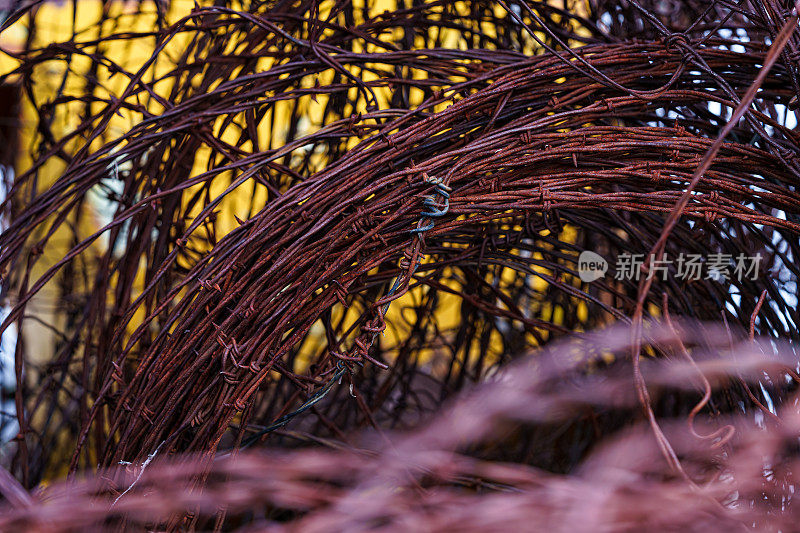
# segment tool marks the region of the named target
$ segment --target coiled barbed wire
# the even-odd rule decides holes
[[[92,32],[78,30],[60,43],[37,42],[37,6],[25,6],[6,21],[28,20],[32,32],[22,51],[8,51],[19,64],[3,81],[17,77],[36,115],[29,166],[18,173],[6,203],[10,226],[0,237],[0,263],[15,306],[3,328],[16,321],[23,336],[17,355],[19,435],[11,468],[27,486],[63,470],[66,455],[70,472],[143,460],[154,451],[214,453],[253,444],[286,425],[317,438],[346,438],[354,429],[411,427],[466,383],[482,380],[530,346],[544,346],[566,333],[629,320],[637,307],[638,281],[606,278],[587,285],[577,276],[577,256],[588,248],[608,258],[649,253],[701,161],[759,74],[768,51],[792,10],[788,2],[682,2],[679,9],[661,2],[596,1],[559,6],[544,2],[424,2],[385,13],[372,4],[301,2],[198,6],[176,17],[167,5],[122,13],[109,4]],[[792,108],[798,96],[797,35],[792,34],[741,121],[737,122],[691,196],[664,249],[672,257],[685,253],[762,256],[759,279],[656,280],[643,303],[644,312],[658,314],[666,292],[672,314],[753,326],[759,334],[797,340],[796,255],[798,251],[798,140]],[[767,401],[759,387],[738,384],[715,399],[715,409],[756,408]],[[45,344],[53,352],[38,362],[24,348],[36,319],[58,332]],[[121,42],[149,51],[129,64],[111,50]],[[145,31],[118,30],[128,16],[151,22]],[[42,68],[67,65],[45,88]],[[560,457],[548,466],[566,470],[578,460]],[[345,376],[352,387],[332,386]]]

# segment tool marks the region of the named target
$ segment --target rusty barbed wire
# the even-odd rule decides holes
[[[797,455],[786,451],[796,448],[797,411],[791,403],[774,415],[776,422],[759,421],[748,414],[703,415],[687,427],[681,414],[662,419],[665,429],[680,452],[691,476],[699,485],[691,486],[678,479],[663,460],[648,428],[635,425],[605,434],[581,462],[577,472],[561,475],[528,465],[478,458],[464,451],[467,446],[513,446],[514,436],[500,429],[512,422],[518,430],[569,423],[578,413],[633,413],[639,407],[627,373],[611,367],[588,376],[570,353],[588,348],[625,355],[631,342],[627,325],[560,339],[543,350],[522,358],[450,405],[413,431],[391,433],[389,441],[365,437],[354,443],[328,442],[307,450],[280,449],[216,458],[210,463],[198,457],[175,457],[158,461],[145,470],[128,466],[94,477],[48,487],[42,493],[29,495],[12,480],[0,483],[3,494],[22,493],[0,512],[0,528],[74,531],[82,529],[155,528],[178,516],[188,516],[173,525],[199,530],[217,529],[224,514],[229,529],[255,530],[322,531],[371,528],[479,531],[536,527],[586,527],[606,531],[686,529],[699,532],[724,526],[740,529],[791,529],[797,520],[793,489]],[[729,330],[713,324],[650,322],[645,327],[644,342],[670,356],[643,362],[643,368],[657,398],[675,398],[693,391],[692,380],[700,374],[709,388],[719,392],[733,376],[755,385],[762,379],[765,367],[778,382],[784,372],[793,372],[796,356],[787,343],[746,337],[731,344]],[[730,439],[712,438],[720,446],[710,446],[694,432],[693,423],[704,429],[731,427]],[[200,475],[208,476],[202,490],[185,490]],[[683,350],[686,357],[670,358]]]
[[[631,320],[637,307],[639,280],[605,278],[588,284],[578,277],[577,254],[589,249],[609,258],[650,252],[701,162],[761,72],[770,48],[791,14],[790,2],[625,2],[596,0],[583,11],[568,2],[426,2],[379,13],[374,4],[298,2],[202,5],[172,19],[168,4],[117,14],[109,3],[92,32],[76,30],[67,42],[37,42],[37,3],[10,15],[6,21],[27,20],[31,33],[22,51],[6,51],[20,63],[3,81],[17,78],[37,116],[30,168],[18,174],[3,207],[10,224],[0,237],[0,263],[14,308],[2,327],[16,323],[24,341],[18,347],[17,403],[20,431],[9,467],[26,488],[67,468],[71,473],[145,462],[153,453],[215,453],[256,445],[275,446],[331,439],[347,442],[357,429],[408,429],[435,413],[454,391],[492,375],[531,346],[546,346],[568,333]],[[655,279],[641,301],[643,315],[662,315],[662,294],[668,295],[669,315],[752,326],[757,334],[798,341],[796,287],[800,225],[796,117],[799,36],[792,32],[740,121],[736,123],[692,191],[663,252],[761,256],[759,279]],[[589,447],[594,421],[579,420],[557,437],[519,444],[510,460],[563,472],[576,468]],[[55,307],[53,358],[35,365],[23,347],[32,315]],[[716,414],[768,405],[759,386],[734,382],[705,405]],[[129,70],[107,50],[120,43],[144,47],[148,57]],[[41,89],[42,68],[67,64],[52,88]],[[126,16],[154,21],[147,31],[118,31]],[[695,399],[683,405],[653,405],[655,415],[674,409],[689,418]],[[492,458],[503,453],[489,446],[473,453]],[[780,406],[786,395],[773,390],[769,400]],[[114,212],[103,220],[97,202]],[[632,418],[607,420],[614,428]]]

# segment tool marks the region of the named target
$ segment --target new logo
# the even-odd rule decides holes
[[[578,259],[578,271],[580,279],[584,282],[588,283],[604,277],[605,274],[608,270],[608,263],[603,257],[592,251],[582,251]]]

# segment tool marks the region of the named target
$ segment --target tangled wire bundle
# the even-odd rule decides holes
[[[245,525],[241,530],[310,531],[353,530],[494,531],[562,528],[607,531],[673,530],[706,531],[722,528],[770,530],[791,530],[797,522],[797,510],[791,503],[798,455],[786,451],[795,448],[799,421],[793,409],[779,410],[780,423],[767,425],[744,415],[726,417],[718,430],[719,420],[699,416],[688,426],[672,422],[663,428],[683,459],[684,468],[698,484],[676,477],[663,460],[648,428],[634,426],[616,434],[587,456],[572,475],[557,475],[525,464],[488,461],[463,452],[466,447],[508,440],[501,428],[511,425],[553,425],[601,407],[631,413],[639,406],[626,371],[587,376],[569,355],[588,346],[625,356],[632,340],[626,326],[558,341],[529,359],[525,357],[440,412],[414,432],[393,435],[390,443],[368,438],[349,448],[294,450],[274,448],[268,453],[247,451],[237,458],[221,458],[208,465],[197,458],[159,459],[145,470],[128,466],[116,476],[120,483],[110,486],[104,478],[59,484],[46,490],[46,499],[32,498],[20,487],[4,484],[5,491],[17,505],[0,514],[0,526],[5,530],[118,530],[120,526],[145,528],[189,511],[193,528]],[[649,382],[669,397],[681,390],[689,393],[700,370],[709,390],[720,390],[731,377],[753,385],[763,378],[765,368],[775,380],[795,364],[795,354],[783,343],[746,339],[733,343],[726,328],[668,322],[648,324],[645,341],[674,358],[647,361],[643,367]],[[204,491],[183,490],[199,476],[207,476]],[[725,450],[709,445],[723,437]],[[681,357],[681,349],[691,349],[693,358]]]
[[[800,230],[800,139],[793,110],[800,94],[800,38],[793,3],[781,0],[514,2],[499,1],[400,3],[390,12],[368,3],[307,1],[201,5],[174,21],[174,6],[142,4],[129,13],[105,3],[97,24],[73,31],[68,41],[43,45],[36,39],[38,1],[9,15],[3,30],[24,19],[31,31],[12,74],[37,113],[29,168],[15,177],[3,206],[9,225],[0,237],[0,265],[13,307],[2,327],[16,323],[21,335],[16,354],[18,435],[9,467],[27,488],[68,468],[73,473],[186,452],[200,453],[205,470],[217,456],[243,447],[351,441],[357,428],[409,428],[465,384],[486,379],[509,360],[570,333],[622,322],[637,336],[645,316],[679,315],[797,342],[797,258]],[[475,446],[473,456],[537,465],[551,471],[571,472],[604,437],[645,416],[672,471],[683,472],[681,461],[656,422],[658,416],[696,416],[695,405],[716,416],[782,405],[795,385],[791,368],[780,380],[732,380],[699,405],[696,393],[677,392],[664,402],[653,402],[639,361],[642,353],[669,357],[636,341],[627,354],[602,360],[629,369],[642,411],[573,419],[556,431],[546,423],[507,446]],[[760,277],[692,280],[648,275],[656,260],[684,253],[760,257]],[[580,281],[576,258],[585,249],[611,259],[639,253],[648,259],[633,280],[611,274],[591,283]],[[49,297],[57,300],[53,357],[38,365],[25,358],[26,332]],[[118,57],[121,42],[153,52],[129,71]],[[40,86],[43,67],[67,64],[53,88]],[[98,196],[115,211],[99,228],[87,223],[98,209]],[[121,30],[124,20],[152,17],[155,25],[146,31]],[[578,357],[594,361],[597,345]],[[797,358],[790,343],[782,354]]]

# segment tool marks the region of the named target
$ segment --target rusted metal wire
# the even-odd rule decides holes
[[[757,334],[798,341],[797,285],[800,220],[798,137],[792,108],[798,97],[798,32],[780,31],[792,17],[789,2],[595,2],[582,14],[574,5],[539,2],[424,2],[385,13],[340,2],[252,3],[247,8],[202,4],[175,21],[161,4],[149,32],[108,32],[102,22],[122,20],[107,7],[96,35],[78,31],[68,42],[41,44],[31,35],[14,73],[38,115],[30,169],[19,173],[3,209],[9,212],[9,228],[0,235],[0,263],[15,306],[2,328],[16,322],[23,337],[37,309],[53,305],[59,312],[52,360],[34,365],[19,343],[17,405],[20,434],[10,468],[27,488],[63,469],[66,453],[70,472],[141,463],[155,453],[199,452],[208,456],[246,446],[287,444],[286,427],[315,439],[348,439],[358,428],[408,428],[435,411],[456,389],[485,378],[532,345],[544,346],[564,335],[661,313],[748,326]],[[578,277],[577,254],[590,249],[612,260],[625,254],[647,254],[653,249],[674,258],[683,253],[761,256],[758,279],[649,280],[605,278],[588,284]],[[743,382],[732,385],[703,408],[720,412],[769,404],[760,388]],[[105,51],[120,41],[151,48],[139,68],[128,71]],[[561,454],[555,441],[536,457],[550,471],[575,468],[582,453]],[[42,66],[69,65],[46,99],[37,88]],[[115,210],[100,230],[86,224],[98,195]],[[37,23],[35,5],[8,17]],[[576,424],[569,436],[579,440],[589,424]],[[77,64],[92,63],[76,86]],[[675,408],[688,417],[696,400]],[[518,462],[534,460],[521,444]],[[58,126],[64,116],[77,117],[67,129]],[[133,16],[148,17],[144,3]],[[653,416],[670,407],[654,405]]]
[[[156,460],[146,470],[134,464],[96,477],[51,486],[21,502],[10,501],[0,512],[2,530],[76,531],[81,530],[156,529],[170,523],[172,516],[186,517],[173,526],[206,531],[219,526],[222,508],[227,529],[306,531],[369,529],[393,530],[404,529],[485,531],[559,527],[615,531],[684,529],[695,531],[721,528],[772,530],[792,529],[798,518],[793,493],[797,455],[786,451],[796,448],[798,420],[794,406],[777,411],[776,422],[757,422],[748,412],[719,417],[703,415],[692,421],[702,432],[726,426],[736,438],[698,438],[680,414],[662,418],[666,432],[677,448],[696,487],[677,479],[664,461],[648,427],[636,425],[604,434],[581,461],[578,473],[563,474],[465,453],[466,447],[513,446],[515,438],[500,428],[517,427],[516,433],[569,424],[581,412],[602,418],[603,412],[634,413],[639,407],[627,373],[608,367],[588,376],[582,362],[569,355],[576,350],[625,354],[631,345],[628,325],[621,325],[598,332],[564,338],[500,371],[496,378],[461,396],[416,430],[389,434],[389,440],[364,440],[356,446],[331,441],[306,450],[275,449],[206,461],[195,456]],[[694,377],[703,376],[708,388],[718,394],[734,376],[756,386],[766,367],[776,379],[793,368],[796,355],[787,343],[742,336],[732,343],[724,327],[677,322],[646,324],[643,343],[663,351],[667,357],[645,361],[642,366],[657,400],[691,394]],[[186,490],[197,476],[207,476],[203,489]]]

